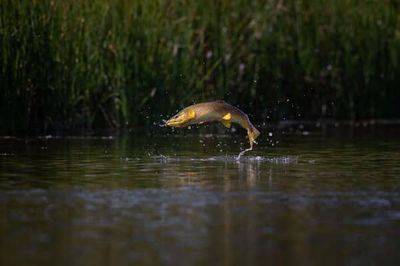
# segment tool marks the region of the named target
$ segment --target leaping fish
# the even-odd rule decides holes
[[[218,121],[222,123],[225,127],[230,128],[232,123],[237,123],[242,127],[247,130],[247,134],[249,139],[250,148],[245,151],[253,149],[253,144],[260,133],[250,121],[248,117],[244,112],[237,108],[229,104],[224,101],[214,101],[212,102],[206,102],[192,105],[185,108],[168,120],[166,121],[166,125],[172,127],[185,127],[191,125],[197,124],[201,124],[207,122]]]

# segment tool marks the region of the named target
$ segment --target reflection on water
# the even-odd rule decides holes
[[[400,232],[400,141],[396,136],[381,138],[379,134],[364,134],[354,137],[311,134],[307,136],[282,136],[278,146],[272,147],[261,143],[251,152],[237,161],[237,146],[231,138],[206,138],[194,136],[140,138],[134,134],[114,139],[44,139],[28,140],[0,139],[0,265],[118,265],[122,264],[229,265],[291,264],[295,265],[380,264],[398,264],[400,257],[398,253]]]

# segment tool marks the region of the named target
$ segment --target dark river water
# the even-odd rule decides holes
[[[214,136],[196,132],[184,135],[177,133],[162,135],[131,132],[114,138],[86,137],[21,139],[0,138],[0,265],[400,265],[400,130],[387,127],[364,128],[360,127],[287,133],[277,130],[264,130],[254,150],[237,161],[235,157],[247,145],[243,132]]]

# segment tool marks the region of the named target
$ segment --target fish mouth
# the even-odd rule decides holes
[[[166,121],[165,125],[167,126],[174,127],[183,127],[185,123],[186,122],[181,119],[169,119],[171,120]]]

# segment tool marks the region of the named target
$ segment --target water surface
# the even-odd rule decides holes
[[[271,131],[271,137],[265,131],[256,147],[239,161],[234,158],[241,149],[246,148],[246,141],[241,134],[214,136],[199,134],[146,135],[133,132],[113,138],[51,138],[29,139],[1,138],[0,143],[0,265],[7,265],[237,265],[365,265],[385,264],[398,265],[400,258],[400,149],[399,130],[384,128],[351,129],[346,128],[300,134]]]

